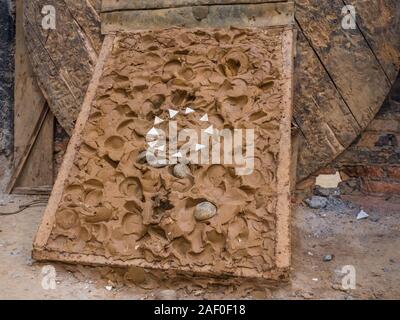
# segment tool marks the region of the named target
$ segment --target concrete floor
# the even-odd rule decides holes
[[[9,216],[0,216],[0,299],[151,299],[160,298],[165,289],[174,289],[177,299],[236,299],[240,298],[255,299],[400,299],[400,203],[373,198],[351,198],[352,204],[336,204],[327,209],[316,210],[300,205],[294,210],[293,229],[293,264],[292,279],[290,283],[276,288],[255,289],[248,285],[243,290],[221,287],[215,288],[183,286],[159,283],[148,290],[134,286],[117,284],[104,275],[104,271],[100,268],[78,267],[52,263],[48,264],[36,263],[30,259],[32,241],[45,206],[32,207],[18,214]],[[343,290],[341,269],[346,265],[353,265],[356,271],[356,290]],[[18,205],[32,201],[32,197],[4,197],[0,198],[0,212],[13,211]],[[45,290],[43,268],[50,265],[56,269],[56,289]],[[366,220],[357,220],[356,217],[361,207],[371,215]],[[323,262],[324,255],[333,255],[333,261]]]

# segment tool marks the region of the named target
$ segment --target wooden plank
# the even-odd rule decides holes
[[[24,2],[24,25],[27,38],[27,45],[32,64],[40,86],[46,97],[55,116],[67,132],[71,133],[74,126],[74,120],[78,115],[86,89],[91,78],[97,57],[97,52],[101,39],[99,19],[96,12],[89,2],[85,0],[66,1],[62,0],[38,0]],[[44,5],[53,5],[56,11],[56,29],[44,30],[40,24],[44,16],[41,12]]]
[[[131,10],[150,9],[173,8],[188,6],[214,5],[218,5],[225,4],[223,5],[234,4],[251,4],[271,2],[285,2],[289,0],[138,0],[102,0],[102,12],[108,12],[122,10]]]
[[[22,0],[17,0],[16,5],[16,34],[15,69],[14,114],[14,162],[18,163],[24,154],[24,150],[30,147],[28,143],[41,113],[46,107],[46,101],[37,84],[30,64],[24,39],[23,24],[23,13]],[[53,182],[53,146],[54,116],[49,113],[44,122],[43,126],[27,159],[25,165],[16,182],[16,187],[39,187],[45,185],[51,185]]]
[[[101,17],[102,21],[102,33],[106,34],[110,32],[168,28],[173,26],[186,27],[218,28],[231,27],[265,27],[291,25],[294,21],[294,4],[290,2],[284,2],[282,3],[273,3],[238,5],[217,5],[206,7],[186,7],[149,10],[119,11],[106,13],[102,13]],[[201,8],[201,10],[196,9]]]
[[[34,188],[53,184],[54,176],[54,167],[53,163],[54,147],[54,116],[49,112],[45,118],[44,122],[26,162],[16,182],[15,187]],[[33,127],[34,123],[29,126]],[[47,105],[45,105],[46,109]]]
[[[49,112],[49,108],[46,103],[46,108],[43,109],[36,124],[32,133],[27,142],[27,147],[21,155],[20,159],[17,164],[12,175],[9,183],[6,189],[6,193],[11,193],[21,173],[34,146],[38,138],[40,132],[46,119]]]
[[[345,4],[354,6],[356,10],[356,22],[366,40],[370,46],[385,72],[392,85],[396,79],[400,64],[400,1],[396,0],[377,0],[373,1],[357,0],[344,0]]]
[[[382,104],[390,88],[390,84],[379,63],[359,30],[344,30],[341,25],[343,4],[342,0],[332,0],[323,3],[319,0],[297,0],[296,17],[302,31],[321,61],[327,72],[332,79],[357,122],[363,127],[367,126]]]
[[[34,187],[15,187],[13,191],[13,194],[22,195],[51,195],[52,185],[48,185],[50,186]]]

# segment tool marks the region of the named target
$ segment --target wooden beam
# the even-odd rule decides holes
[[[264,3],[269,2],[286,2],[289,0],[138,0],[102,0],[102,12],[109,12],[123,10],[157,9],[170,8],[175,8],[189,6],[216,5],[248,4]]]
[[[192,28],[198,27],[207,28],[213,28],[236,27],[240,28],[253,27],[267,27],[291,25],[294,23],[294,4],[291,2],[281,2],[277,3],[272,3],[237,5],[219,5],[199,7],[187,7],[171,8],[152,10],[141,10],[119,11],[104,13],[101,14],[102,26],[102,33],[106,34],[110,32],[168,28],[173,26]]]
[[[54,116],[49,112],[33,146],[29,145],[31,136],[33,132],[42,112],[46,107],[46,101],[41,91],[38,86],[30,63],[25,41],[23,27],[23,0],[16,0],[16,37],[15,60],[14,112],[14,162],[19,163],[26,149],[32,146],[32,149],[27,159],[24,167],[20,173],[14,187],[35,188],[53,184],[53,154]]]
[[[12,175],[9,183],[6,189],[6,193],[10,194],[15,186],[17,180],[20,175],[33,148],[49,112],[49,108],[46,103],[46,107],[42,111],[31,135],[28,141],[27,147],[21,155],[21,157],[16,166]]]
[[[15,187],[13,190],[13,194],[22,195],[50,195],[52,188],[52,186],[44,186],[40,187]]]

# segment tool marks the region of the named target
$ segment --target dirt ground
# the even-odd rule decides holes
[[[264,287],[255,289],[249,284],[236,287],[178,286],[180,285],[164,287],[160,284],[147,290],[133,285],[122,285],[104,276],[105,271],[97,268],[69,266],[60,264],[46,264],[33,262],[30,256],[32,241],[44,209],[45,203],[40,203],[18,214],[7,216],[0,216],[0,299],[154,299],[168,297],[182,299],[367,299],[400,299],[400,221],[399,216],[400,200],[366,197],[347,197],[345,201],[337,200],[324,209],[311,209],[303,205],[297,206],[293,213],[293,266],[291,283],[275,287]],[[38,197],[0,196],[0,212],[14,211],[21,204],[29,203]],[[356,289],[345,290],[342,286],[342,268],[347,265],[354,266],[356,273]],[[54,266],[56,271],[56,289],[43,290],[43,267],[49,265]],[[357,214],[361,208],[370,215],[366,220],[356,220]],[[331,255],[333,259],[329,261],[324,261],[325,255]],[[176,289],[173,291],[164,291],[167,289]]]

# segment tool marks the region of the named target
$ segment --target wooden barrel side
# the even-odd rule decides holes
[[[305,178],[331,162],[351,144],[374,117],[381,106],[398,72],[400,52],[400,2],[396,0],[296,0],[296,22],[298,29],[297,51],[295,77],[294,121],[300,129],[301,146],[299,154],[298,180]],[[24,6],[25,22],[24,24],[30,58],[40,86],[46,97],[54,114],[67,132],[71,133],[95,65],[102,40],[100,33],[100,0],[26,0]],[[43,16],[41,11],[44,5],[52,5],[56,8],[57,26],[55,30],[43,30],[41,23]],[[356,9],[356,29],[345,30],[341,27],[343,5],[353,5]]]

